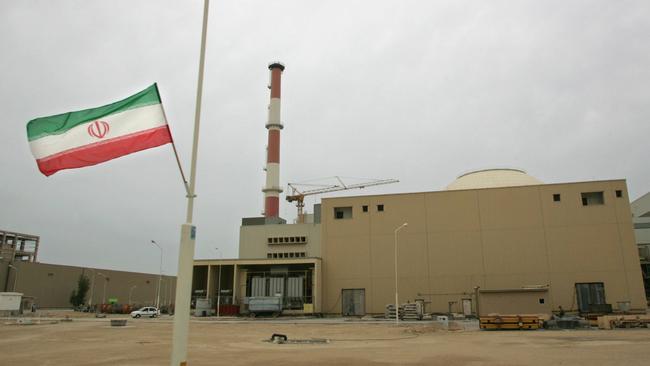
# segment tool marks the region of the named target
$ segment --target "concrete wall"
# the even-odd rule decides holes
[[[406,221],[409,226],[400,231],[398,262],[400,300],[404,302],[420,297],[431,300],[431,311],[447,312],[448,301],[458,301],[472,293],[475,286],[492,289],[549,285],[549,304],[555,310],[560,304],[567,310],[576,308],[574,289],[576,282],[604,282],[607,302],[616,306],[616,301],[631,301],[633,308],[644,310],[646,306],[625,180],[593,182],[388,195],[326,198],[322,202],[323,313],[339,313],[341,289],[363,287],[366,291],[366,313],[383,313],[385,305],[394,302],[394,229]],[[582,206],[581,192],[604,191],[604,205]],[[353,218],[334,220],[334,207],[353,206]],[[561,202],[554,202],[553,194],[561,194]],[[622,198],[615,197],[615,190],[623,190]],[[362,205],[369,205],[369,212],[362,212]],[[377,205],[384,205],[384,212],[379,211]]]
[[[34,296],[36,305],[40,308],[68,308],[72,306],[69,302],[70,295],[77,287],[77,281],[82,273],[89,277],[92,285],[93,272],[103,274],[110,279],[106,283],[106,302],[110,298],[117,298],[119,303],[128,304],[129,291],[133,285],[137,286],[132,292],[132,303],[140,305],[155,305],[158,282],[158,275],[153,274],[118,271],[103,269],[92,269],[70,266],[40,263],[15,262],[12,264],[18,268],[18,277],[16,283],[16,291],[22,293],[26,296]],[[161,288],[161,304],[173,302],[175,287],[175,277],[169,276],[164,276]],[[104,277],[95,274],[94,279],[95,283],[93,298],[93,304],[101,303],[104,295]],[[0,263],[0,286],[4,286],[7,263]],[[16,271],[12,270],[9,273],[8,290],[12,291]],[[87,299],[89,299],[91,291],[89,290]]]
[[[305,257],[320,257],[321,253],[321,224],[282,224],[272,225],[253,225],[240,227],[239,259],[267,259],[268,253],[285,253],[306,252]],[[307,236],[307,244],[268,244],[267,237],[281,237],[295,236]]]

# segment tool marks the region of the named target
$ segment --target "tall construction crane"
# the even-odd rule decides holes
[[[297,212],[297,223],[304,223],[304,215],[303,211],[304,205],[304,198],[307,196],[326,193],[354,189],[361,189],[367,187],[388,184],[397,183],[400,181],[396,179],[375,179],[360,183],[352,184],[345,184],[339,176],[330,177],[338,181],[337,184],[324,185],[320,184],[294,183],[288,183],[288,185],[291,189],[291,195],[286,195],[286,200],[289,202],[296,202]],[[299,186],[312,187],[320,187],[304,190],[298,188]]]

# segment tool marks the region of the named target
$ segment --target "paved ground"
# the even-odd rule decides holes
[[[282,319],[275,321],[192,321],[189,356],[190,365],[358,365],[640,365],[647,365],[650,358],[650,329],[605,331],[599,330],[559,331],[444,331],[424,322],[396,327],[393,323],[377,322],[349,322],[337,320],[313,321],[297,321]],[[107,319],[76,318],[71,322],[35,325],[0,325],[0,365],[168,365],[172,324],[168,318],[161,319],[129,319],[128,326],[123,328],[109,327]],[[274,333],[284,333],[291,339],[329,338],[327,344],[273,344],[265,341]]]

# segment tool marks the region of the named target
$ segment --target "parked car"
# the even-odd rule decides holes
[[[132,318],[139,318],[142,316],[147,316],[153,318],[154,318],[160,315],[160,310],[154,307],[144,307],[137,310],[131,312],[130,314]]]

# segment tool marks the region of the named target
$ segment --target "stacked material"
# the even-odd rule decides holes
[[[540,329],[543,321],[537,315],[494,315],[490,316],[480,316],[480,329],[487,329],[491,330],[504,329],[517,329],[521,330],[526,329]]]
[[[403,311],[401,318],[405,320],[422,320],[423,315],[423,311],[421,303],[408,303],[402,305]]]
[[[629,328],[644,327],[650,327],[650,315],[642,314],[636,315],[611,315],[601,316],[597,318],[598,325],[599,329]]]
[[[396,315],[395,314],[395,305],[393,304],[388,304],[387,306],[386,304],[385,314],[385,318],[390,319],[395,319]],[[400,319],[403,319],[404,315],[404,310],[403,306],[399,306],[399,315]]]

